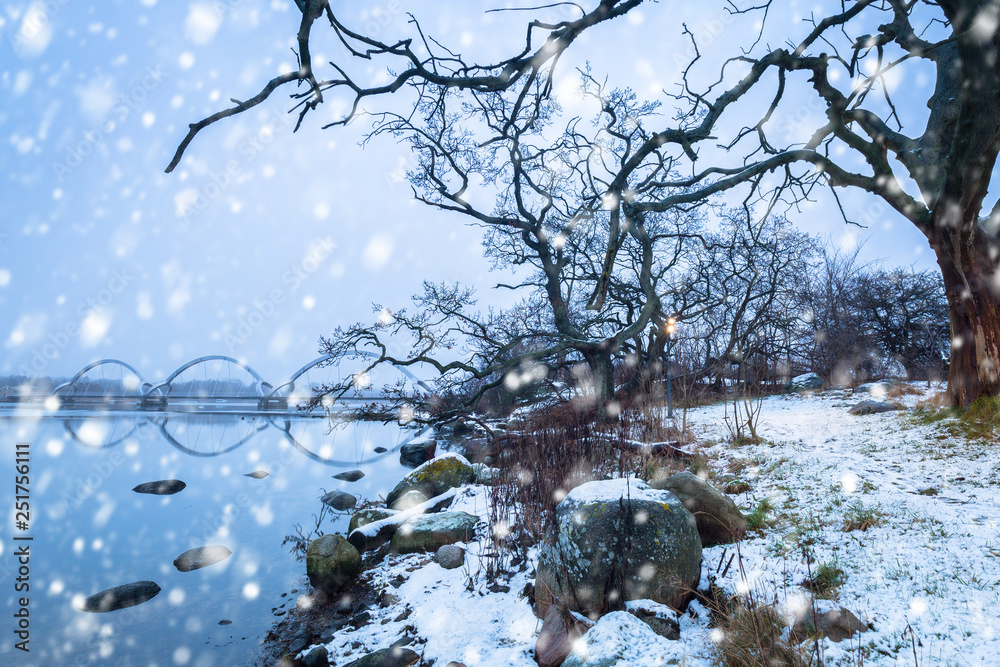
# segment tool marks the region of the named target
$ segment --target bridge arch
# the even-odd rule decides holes
[[[58,397],[77,396],[130,396],[141,397],[151,386],[138,370],[126,362],[115,359],[102,359],[87,365],[68,381],[57,386],[51,394]],[[112,389],[123,393],[110,394]],[[100,372],[92,373],[98,369]]]
[[[201,365],[206,367],[214,362],[220,362],[226,369],[225,379],[220,374],[214,378],[208,377],[207,370],[204,378],[195,377],[183,381],[193,385],[185,390],[198,392],[191,397],[217,397],[217,393],[223,386],[238,392],[247,391],[247,396],[262,397],[271,387],[256,370],[240,360],[224,355],[207,355],[189,361],[174,371],[163,381],[149,388],[145,397],[166,396],[172,393],[176,380],[191,369]],[[232,367],[238,368],[253,380],[252,384],[245,383],[245,378],[233,377]],[[193,383],[200,383],[204,384],[195,390]],[[249,390],[245,389],[249,385]]]

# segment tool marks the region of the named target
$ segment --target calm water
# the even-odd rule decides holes
[[[395,449],[415,432],[374,424],[355,424],[329,432],[325,420],[232,414],[62,412],[55,416],[30,411],[0,412],[0,446],[2,450],[0,497],[6,517],[0,543],[0,588],[5,607],[0,632],[0,665],[243,665],[276,619],[271,607],[294,604],[294,596],[279,597],[294,588],[305,589],[304,562],[298,561],[280,543],[297,522],[311,529],[322,490],[343,489],[363,499],[386,494],[404,473]],[[153,600],[137,606],[100,615],[76,610],[78,600],[113,586],[143,580],[155,581],[162,590]],[[15,614],[21,593],[15,592],[17,570],[14,535],[30,534],[30,654],[15,649]],[[31,443],[31,522],[27,534],[14,529],[14,451],[18,441]],[[223,562],[189,573],[178,572],[171,562],[188,548],[224,544],[234,554]],[[173,496],[138,494],[131,490],[137,483],[180,478],[188,487]],[[332,479],[333,474],[350,469],[362,469],[367,475],[355,484]],[[324,524],[326,532],[346,530],[346,514]],[[257,469],[271,472],[264,480],[243,476]],[[391,450],[382,455],[372,452],[378,445]]]

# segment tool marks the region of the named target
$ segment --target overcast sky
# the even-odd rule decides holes
[[[256,111],[212,128],[199,136],[174,174],[162,173],[189,123],[256,93],[268,78],[295,67],[292,45],[300,16],[293,2],[276,0],[209,0],[194,2],[48,0],[44,2],[7,1],[0,11],[0,137],[0,374],[71,375],[92,360],[113,356],[132,363],[150,380],[161,379],[190,358],[220,353],[244,359],[275,385],[317,354],[317,339],[339,325],[370,319],[372,301],[399,308],[426,280],[457,280],[478,286],[485,302],[504,301],[488,289],[504,277],[490,274],[481,253],[480,232],[457,219],[416,205],[399,176],[412,160],[404,147],[384,138],[360,149],[360,128],[319,130],[343,108],[333,103],[314,114],[296,136],[291,133],[288,98],[280,92]],[[572,67],[590,59],[595,69],[652,96],[672,82],[690,47],[680,38],[680,21],[687,21],[710,53],[722,53],[749,37],[747,26],[730,22],[715,3],[660,2],[587,36],[573,51],[561,91],[571,105]],[[869,228],[846,227],[825,199],[793,219],[802,226],[848,248],[874,234],[863,250],[866,259],[886,258],[891,264],[933,265],[924,237],[886,209],[849,194],[845,201]],[[495,39],[512,20],[521,25],[526,17],[483,13],[501,3],[404,3],[441,42],[484,55],[510,52],[512,43]],[[404,33],[406,17],[397,1],[355,3],[357,25],[385,36]],[[903,87],[919,125],[930,79],[922,73]],[[818,111],[805,104],[787,126],[805,126]],[[316,40],[314,61],[336,57],[335,46]],[[780,20],[803,30],[795,2]]]

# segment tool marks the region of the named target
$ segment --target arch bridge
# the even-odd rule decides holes
[[[349,408],[351,403],[373,403],[385,398],[381,388],[406,385],[430,392],[430,388],[404,367],[380,366],[370,371],[366,368],[376,354],[360,351],[336,364],[331,364],[332,355],[320,356],[301,367],[286,381],[276,386],[268,382],[246,362],[223,355],[210,355],[197,358],[182,365],[161,382],[150,383],[131,364],[115,359],[104,359],[89,364],[70,379],[54,389],[51,398],[61,408],[134,409],[155,411],[184,409],[222,412],[245,411],[275,412],[300,411],[307,405],[315,390],[323,386],[346,383],[352,387],[351,394],[338,399],[337,404]]]

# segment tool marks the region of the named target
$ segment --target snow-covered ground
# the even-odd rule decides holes
[[[720,405],[693,412],[694,431],[700,440],[718,439],[720,443],[705,452],[727,462],[746,461],[753,490],[735,498],[747,510],[767,496],[775,508],[776,525],[763,536],[745,541],[741,549],[750,585],[793,598],[803,592],[795,585],[807,576],[801,546],[813,551],[816,564],[834,562],[847,574],[836,600],[874,628],[861,636],[865,665],[913,665],[913,641],[919,665],[1000,665],[1000,459],[995,445],[948,435],[945,422],[922,426],[908,410],[854,417],[847,413],[850,406],[868,396],[828,392],[809,397],[795,395],[772,397],[764,402],[758,431],[767,444],[735,448],[723,442],[728,435]],[[884,523],[866,530],[844,531],[845,520],[859,511],[874,510]],[[826,642],[826,656],[830,664],[858,664],[846,646]],[[711,567],[721,548],[706,550],[705,565]],[[924,396],[908,396],[898,400],[910,408]],[[729,574],[726,587],[736,589],[741,583]]]
[[[750,535],[739,547],[746,579],[735,564],[716,582],[734,594],[753,590],[765,599],[775,599],[793,609],[803,606],[806,592],[799,584],[807,578],[806,552],[813,558],[812,569],[826,562],[843,570],[847,579],[835,590],[834,599],[872,627],[850,646],[825,641],[822,648],[826,665],[914,665],[914,650],[919,665],[1000,665],[1000,459],[989,445],[948,436],[942,424],[920,425],[907,410],[856,417],[848,414],[849,407],[868,396],[829,392],[813,396],[778,396],[764,400],[758,431],[766,443],[736,447],[729,443],[721,406],[708,406],[688,413],[689,423],[723,483],[727,467],[753,487],[735,498],[746,514],[767,498],[774,507],[763,535]],[[332,664],[343,664],[409,635],[423,640],[409,647],[441,666],[453,660],[471,666],[534,665],[533,648],[540,625],[521,594],[532,570],[514,575],[506,592],[487,592],[480,557],[486,542],[470,543],[466,567],[447,571],[425,554],[391,557],[364,576],[400,599],[389,606],[371,608],[371,624],[339,631],[328,645]],[[707,611],[695,602],[680,620],[681,641],[672,642],[649,633],[640,634],[647,646],[629,646],[632,656],[615,664],[708,666],[715,663]],[[705,586],[734,552],[733,545],[705,549],[701,586]],[[452,508],[488,516],[484,487],[467,487]],[[845,521],[861,514],[882,522],[865,530],[845,530]],[[590,646],[593,657],[613,652],[614,646]],[[912,407],[921,396],[906,396],[899,401]],[[624,635],[605,631],[606,643]]]

